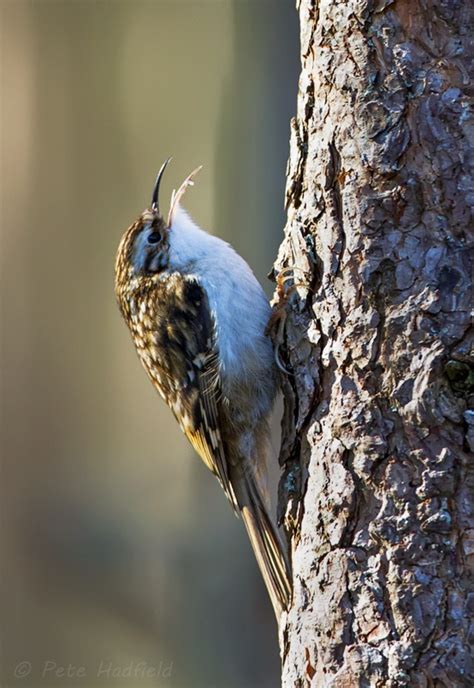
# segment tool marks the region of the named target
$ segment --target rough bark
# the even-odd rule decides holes
[[[276,333],[282,363],[286,366],[284,435],[281,458],[285,471],[280,487],[280,514],[293,545],[294,601],[281,633],[284,686],[348,687],[353,686],[474,686],[467,664],[468,619],[474,605],[474,592],[469,595],[468,564],[474,550],[468,465],[469,451],[474,449],[472,334],[469,317],[471,301],[473,204],[473,125],[468,106],[472,72],[473,3],[447,0],[300,0],[302,70],[296,118],[293,122],[287,188],[288,221],[274,273],[281,275],[276,297],[280,318]]]

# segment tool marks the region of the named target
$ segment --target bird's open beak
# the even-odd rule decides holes
[[[155,183],[152,196],[151,205],[151,209],[159,215],[160,214],[159,207],[159,190],[162,177],[165,170],[172,158],[170,156],[162,165],[158,173]]]

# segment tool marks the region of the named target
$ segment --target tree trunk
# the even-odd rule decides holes
[[[293,547],[294,603],[281,629],[284,687],[379,687],[473,686],[467,663],[469,609],[468,562],[474,551],[469,506],[468,452],[474,448],[472,333],[469,316],[472,263],[468,260],[473,237],[468,237],[474,202],[472,127],[467,104],[474,13],[473,2],[449,0],[300,0],[302,70],[297,113],[292,130],[287,192],[288,220],[275,271],[279,276],[276,336],[281,364],[286,367],[280,513]]]

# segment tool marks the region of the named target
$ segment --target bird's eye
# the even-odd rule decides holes
[[[153,244],[158,243],[160,240],[160,233],[158,232],[151,232],[148,236],[148,243]]]

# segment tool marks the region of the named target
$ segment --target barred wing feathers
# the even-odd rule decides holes
[[[216,343],[215,325],[206,293],[197,279],[177,275],[160,288],[160,293],[156,295],[154,306],[156,310],[154,322],[161,323],[153,335],[154,348],[160,354],[159,367],[161,371],[160,380],[153,380],[166,400],[187,437],[203,461],[218,479],[233,507],[237,510],[237,502],[233,488],[230,482],[222,438],[220,434],[218,404],[222,393],[219,374],[219,358]],[[152,379],[152,371],[145,365]]]

